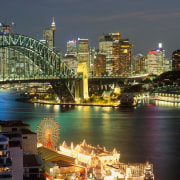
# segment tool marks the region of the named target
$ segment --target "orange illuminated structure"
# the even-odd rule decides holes
[[[93,146],[86,143],[85,139],[83,142],[75,146],[71,142],[71,146],[68,147],[65,141],[64,141],[62,145],[60,145],[60,151],[58,151],[62,154],[70,156],[77,159],[77,162],[82,162],[88,165],[86,166],[89,167],[94,167],[99,166],[97,165],[103,166],[107,164],[117,164],[119,163],[120,155],[115,148],[114,148],[113,152],[111,152],[107,151],[105,147],[100,147],[99,145],[96,147]]]

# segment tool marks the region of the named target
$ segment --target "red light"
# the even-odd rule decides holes
[[[57,55],[53,54],[50,56],[54,57]]]
[[[157,54],[157,52],[155,51],[149,51],[149,54]]]

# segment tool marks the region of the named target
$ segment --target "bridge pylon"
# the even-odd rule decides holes
[[[89,97],[88,88],[88,75],[87,64],[84,62],[80,62],[82,63],[78,63],[78,68],[77,70],[78,76],[82,77],[80,81],[76,81],[75,88],[75,99],[78,100],[79,100],[79,98],[83,99],[87,99]]]

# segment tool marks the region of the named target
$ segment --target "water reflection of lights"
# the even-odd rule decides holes
[[[53,108],[55,112],[59,112],[60,108],[60,106],[58,105],[54,105]]]
[[[94,106],[95,111],[100,111],[98,110],[102,107],[96,106]]]
[[[103,110],[107,112],[108,112],[113,108],[111,107],[103,107]]]
[[[78,110],[81,111],[82,110],[82,106],[78,106]]]
[[[46,109],[50,109],[51,105],[50,104],[46,104],[48,105],[45,105]]]
[[[155,102],[157,106],[161,106],[170,107],[180,107],[180,103],[176,102],[174,102],[162,101],[156,100]]]
[[[103,119],[107,119],[111,117],[110,116],[108,113],[103,113],[102,115]]]

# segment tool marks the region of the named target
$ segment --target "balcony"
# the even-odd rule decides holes
[[[11,167],[12,166],[12,162],[10,158],[6,158],[6,160],[4,159],[0,159],[0,167]]]
[[[6,180],[12,180],[12,171],[10,170],[6,170],[8,171],[0,171],[0,180],[2,179],[3,180],[3,179]]]

